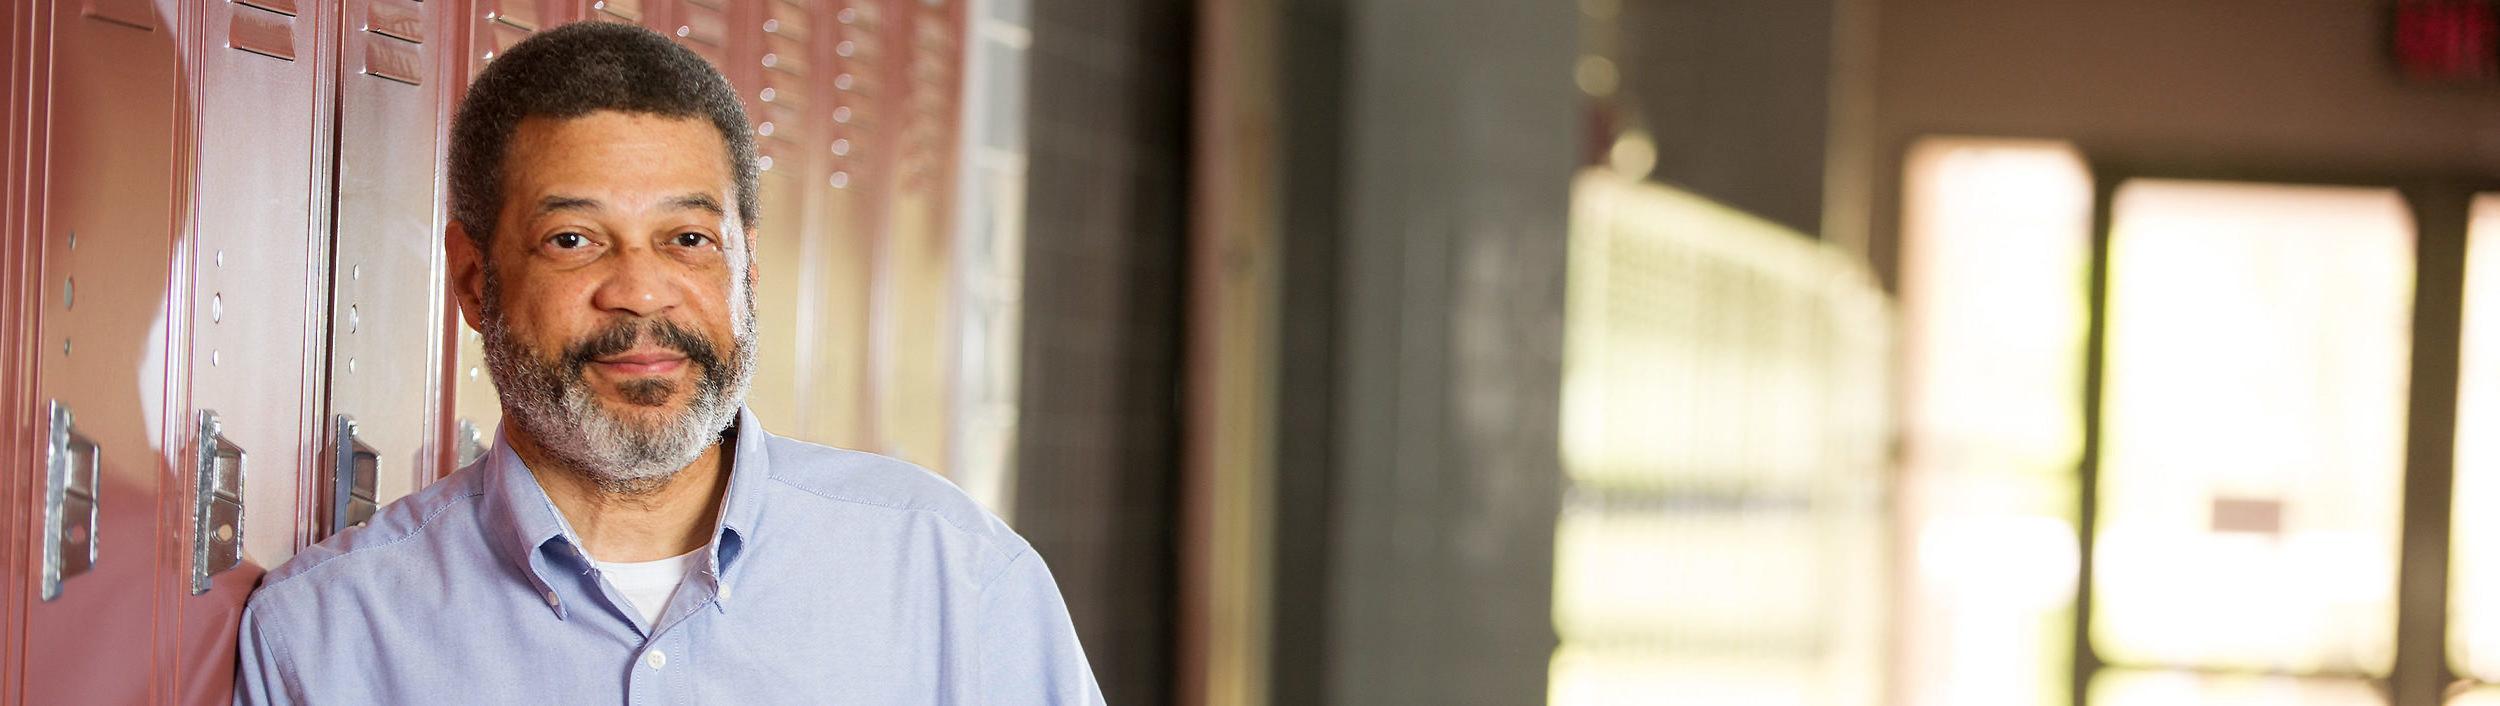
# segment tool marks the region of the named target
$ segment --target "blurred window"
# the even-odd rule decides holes
[[[2392,660],[2415,239],[2407,204],[2394,190],[2139,179],[2120,186],[2113,199],[2092,637],[2098,656],[2113,665],[2353,676],[2385,675]],[[2094,704],[2237,703],[2239,693],[2275,694],[2278,682],[2216,682],[2215,678],[2112,671],[2095,676]],[[2246,703],[2340,703],[2363,682],[2300,682],[2299,698]]]
[[[2112,669],[2097,674],[2090,697],[2093,704],[2115,704],[2165,706],[2379,706],[2387,702],[2369,682],[2347,679],[2316,679],[2282,676]]]
[[[2500,600],[2500,533],[2500,477],[2500,194],[2485,194],[2474,199],[2468,237],[2454,477],[2450,632],[2451,669],[2484,681],[2500,682]],[[2488,696],[2471,703],[2500,704],[2500,696]]]
[[[1565,334],[1563,452],[1568,491],[1558,527],[1554,607],[1561,643],[1552,661],[1553,704],[1653,704],[1669,693],[1677,703],[1718,704],[1873,704],[1879,692],[1883,538],[1879,496],[1885,439],[1887,333],[1884,297],[1855,258],[1792,231],[1682,191],[1594,170],[1575,182]]]
[[[1906,537],[1899,665],[1908,703],[1947,706],[2065,704],[2070,698],[2077,549],[2076,533],[2092,232],[2092,182],[2082,157],[2065,142],[1934,137],[1914,145],[1907,160],[1901,260],[1903,433],[1902,529]]]
[[[964,146],[958,174],[953,271],[953,342],[957,347],[951,372],[949,478],[1001,517],[1012,516],[1013,460],[1017,425],[1027,146],[1025,142],[1027,57],[1031,41],[1030,0],[973,0],[968,8],[970,31],[963,103]]]

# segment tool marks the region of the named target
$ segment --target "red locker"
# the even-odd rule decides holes
[[[303,540],[300,520],[318,397],[322,291],[326,286],[331,118],[321,60],[336,14],[322,3],[284,0],[196,3],[175,35],[183,39],[187,72],[176,150],[188,167],[176,167],[188,201],[178,231],[177,288],[167,296],[174,355],[168,370],[184,393],[168,407],[175,411],[167,435],[177,451],[164,479],[170,507],[163,538],[176,579],[166,626],[177,667],[158,676],[175,680],[175,697],[186,703],[210,703],[231,690],[232,629],[257,576],[289,558]],[[89,678],[114,677],[88,666]],[[137,180],[150,175],[121,174],[118,179]]]
[[[435,164],[450,94],[439,79],[450,4],[409,0],[344,0],[335,89],[338,111],[330,277],[327,411],[320,428],[324,431],[319,523],[325,534],[361,522],[379,507],[440,476],[442,460],[443,320],[448,314]]]
[[[12,696],[25,703],[127,703],[165,699],[168,686],[156,671],[97,670],[98,663],[172,664],[173,649],[157,617],[176,600],[179,565],[161,539],[180,532],[170,521],[180,486],[170,479],[185,435],[180,391],[169,362],[186,354],[168,331],[181,328],[179,261],[175,231],[181,201],[177,136],[186,115],[176,30],[182,21],[144,2],[40,2],[32,31],[47,42],[25,87],[43,104],[33,115],[30,142],[39,145],[26,230],[29,314],[10,359],[32,385],[13,391],[15,454],[9,464],[27,488],[10,514],[28,519],[11,578],[32,592],[19,600],[24,640]]]

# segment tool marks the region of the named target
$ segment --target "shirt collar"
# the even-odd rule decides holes
[[[480,470],[487,507],[488,533],[497,550],[527,579],[561,619],[567,611],[555,597],[546,552],[554,542],[556,551],[574,552],[574,558],[582,562],[574,532],[510,444],[507,429],[499,426],[496,440]],[[702,570],[725,581],[739,556],[752,541],[761,514],[762,490],[770,474],[765,446],[768,436],[750,410],[741,406],[733,430],[735,437],[729,478],[716,531]]]

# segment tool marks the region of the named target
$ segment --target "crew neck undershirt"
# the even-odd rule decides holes
[[[648,628],[657,629],[662,614],[687,575],[692,572],[703,550],[699,548],[678,556],[645,562],[608,562],[592,559],[593,564],[609,584],[618,590],[644,619]]]

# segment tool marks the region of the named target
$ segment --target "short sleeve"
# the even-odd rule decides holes
[[[1038,554],[1028,548],[1009,563],[983,590],[981,613],[982,641],[979,695],[983,704],[1044,704],[1052,706],[1080,706],[1104,704],[1104,699],[1087,661],[1056,583]]]

